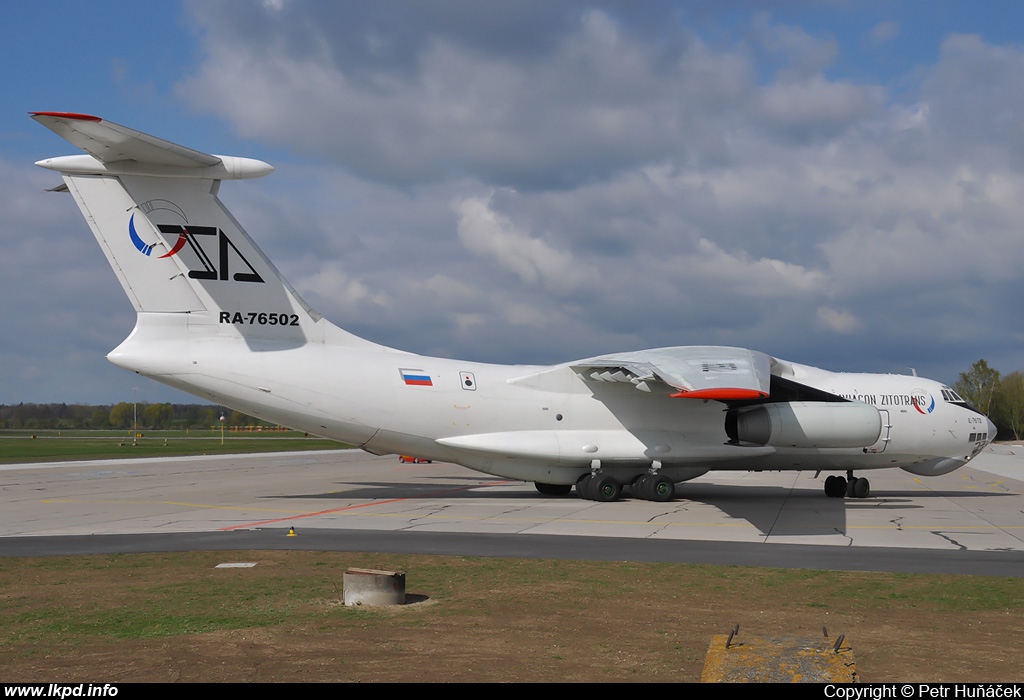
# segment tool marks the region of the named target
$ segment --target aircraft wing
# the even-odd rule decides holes
[[[213,166],[222,162],[222,158],[182,146],[91,115],[60,112],[32,112],[32,118],[103,163],[126,161],[181,167]]]
[[[652,391],[652,384],[660,383],[668,386],[672,397],[721,400],[744,400],[767,398],[770,392],[772,358],[768,354],[741,348],[710,346],[686,346],[654,349],[601,356],[571,363],[570,366],[584,382],[629,382],[642,391]]]

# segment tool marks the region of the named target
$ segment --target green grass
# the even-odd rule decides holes
[[[969,681],[1016,678],[1024,609],[1024,578],[813,571],[674,564],[536,560],[341,552],[265,551],[0,558],[0,598],[5,616],[0,627],[0,677],[40,681],[55,674],[68,679],[231,681],[384,681],[465,680],[527,681],[698,680],[711,637],[742,623],[741,641],[753,635],[815,637],[823,627],[852,641],[864,680]],[[341,606],[344,570],[351,567],[406,571],[408,593],[426,603],[386,609]],[[217,562],[258,562],[253,569],[214,569]]]
[[[190,552],[183,553],[31,558],[0,558],[0,590],[4,591],[4,623],[0,630],[0,647],[13,648],[24,645],[88,646],[90,638],[145,639],[223,630],[303,624],[338,618],[388,625],[388,613],[379,610],[336,606],[342,587],[342,574],[347,566],[408,570],[411,576],[409,592],[425,591],[445,605],[422,612],[429,617],[484,616],[490,606],[506,612],[517,606],[532,607],[532,601],[569,601],[577,593],[593,608],[620,600],[626,584],[668,600],[670,592],[701,590],[709,579],[722,583],[722,593],[754,602],[775,599],[780,588],[801,605],[813,608],[847,607],[869,614],[897,609],[955,613],[997,609],[1016,616],[1024,612],[1024,578],[1013,578],[762,569],[701,565],[620,563],[311,552],[244,553]],[[260,561],[254,569],[214,569],[221,561]]]
[[[224,432],[223,441],[220,433],[207,430],[141,431],[142,437],[133,437],[133,433],[122,431],[49,431],[0,431],[0,464],[48,462],[54,461],[225,454],[310,450],[339,449],[348,445],[292,431],[280,432]]]

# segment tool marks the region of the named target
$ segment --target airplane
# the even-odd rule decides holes
[[[60,173],[64,184],[53,189],[71,193],[138,314],[133,332],[107,356],[116,365],[216,403],[285,426],[349,443],[375,455],[398,454],[454,463],[484,473],[535,484],[539,493],[611,502],[625,494],[660,503],[676,498],[676,485],[714,470],[835,472],[823,481],[827,497],[868,498],[869,480],[853,472],[896,467],[919,476],[942,476],[968,463],[995,438],[995,425],[946,385],[916,376],[830,372],[737,347],[683,346],[614,353],[549,366],[499,365],[423,356],[380,345],[347,332],[321,316],[300,297],[217,198],[221,181],[265,177],[274,167],[256,159],[206,154],[88,114],[33,111],[30,116],[86,153],[40,160],[37,165]]]

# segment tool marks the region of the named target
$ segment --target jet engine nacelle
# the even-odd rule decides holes
[[[779,402],[731,410],[727,413],[726,424],[727,435],[734,441],[779,447],[820,448],[849,448],[864,447],[874,444],[880,436],[882,424],[880,413],[872,406],[858,402]]]

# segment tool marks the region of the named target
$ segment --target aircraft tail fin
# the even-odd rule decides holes
[[[143,314],[187,314],[189,329],[222,336],[239,336],[249,341],[266,340],[297,344],[326,341],[359,344],[368,343],[329,324],[297,294],[217,197],[221,180],[259,177],[270,173],[274,168],[259,160],[206,154],[88,115],[72,113],[34,112],[32,117],[89,154],[40,160],[37,165],[60,172],[141,320]]]

